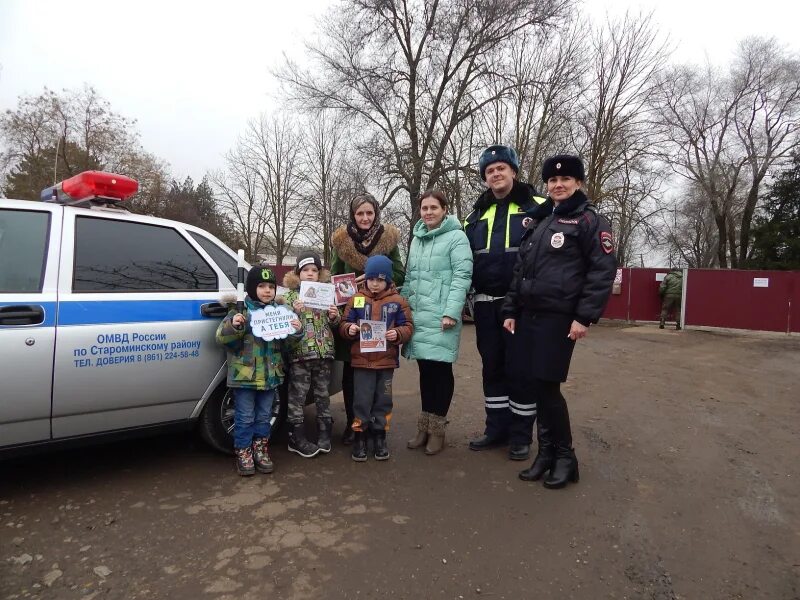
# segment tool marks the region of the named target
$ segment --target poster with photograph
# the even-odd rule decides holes
[[[386,325],[384,321],[360,320],[358,324],[359,328],[360,350],[365,353],[372,352],[379,352],[387,350],[386,331]]]
[[[301,281],[300,285],[299,298],[303,303],[306,308],[326,310],[331,306],[335,304],[335,293],[333,284],[307,281]]]
[[[295,332],[295,328],[291,324],[292,320],[297,319],[297,315],[286,307],[282,305],[276,306],[268,306],[262,309],[258,309],[250,312],[250,324],[253,335],[265,340],[282,339]]]
[[[357,286],[355,280],[355,273],[349,273],[345,274],[337,275],[332,276],[332,283],[335,287],[336,301],[336,305],[343,305],[347,304],[348,300],[357,293]]]

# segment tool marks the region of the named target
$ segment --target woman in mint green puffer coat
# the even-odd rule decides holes
[[[411,341],[404,346],[403,353],[407,358],[417,360],[420,373],[420,390],[422,405],[416,437],[408,441],[408,447],[412,449],[424,446],[426,454],[436,454],[444,448],[446,420],[454,389],[452,365],[457,359],[462,325],[462,313],[466,295],[471,283],[473,258],[468,240],[457,218],[447,213],[447,199],[441,191],[425,191],[420,200],[420,219],[414,227],[402,293],[407,299],[414,315],[415,329]]]

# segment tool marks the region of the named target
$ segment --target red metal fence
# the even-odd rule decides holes
[[[800,332],[800,271],[760,271],[689,269],[684,272],[684,326],[706,326],[780,332]],[[620,293],[612,295],[604,315],[605,318],[633,321],[657,321],[660,314],[660,299],[658,293],[659,282],[670,269],[632,268],[622,268]]]

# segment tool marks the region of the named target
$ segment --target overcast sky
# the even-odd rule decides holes
[[[238,0],[234,2],[178,1],[0,0],[0,111],[15,107],[19,95],[40,93],[45,86],[57,90],[91,84],[120,114],[137,120],[144,148],[169,162],[177,179],[190,175],[199,180],[206,171],[221,166],[223,153],[230,148],[248,120],[275,106],[269,70],[280,63],[283,51],[298,56],[302,39],[313,36],[315,21],[334,3],[330,0],[297,0],[289,2],[270,0]],[[736,10],[737,2],[717,0],[585,0],[583,9],[595,19],[629,10],[655,11],[655,19],[676,48],[672,60],[681,61],[726,63],[739,39],[750,34],[774,36],[795,50],[800,50],[797,34],[800,12],[798,0],[770,0],[748,4],[748,10]]]

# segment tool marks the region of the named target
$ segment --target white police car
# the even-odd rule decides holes
[[[124,209],[124,200],[138,191],[137,181],[118,175],[94,171],[82,173],[42,192],[44,203],[0,199],[0,452],[100,436],[111,437],[154,430],[198,425],[203,438],[220,451],[230,451],[234,408],[225,387],[226,369],[224,352],[215,342],[215,330],[226,309],[218,302],[223,292],[235,292],[237,255],[210,233],[185,223],[133,214]]]

